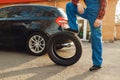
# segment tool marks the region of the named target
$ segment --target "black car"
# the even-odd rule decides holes
[[[46,45],[50,35],[54,34],[54,33],[62,31],[61,24],[62,20],[63,22],[65,17],[66,19],[66,16],[63,10],[59,8],[48,6],[39,5],[33,4],[21,4],[17,5],[9,6],[1,8],[0,9],[0,45],[10,46],[12,45],[17,47],[22,46],[26,47],[26,48],[30,54],[35,55],[41,55],[45,53],[46,51]]]

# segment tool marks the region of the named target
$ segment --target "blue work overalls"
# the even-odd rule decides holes
[[[91,34],[92,54],[93,65],[100,66],[101,66],[103,60],[102,57],[102,38],[101,29],[102,25],[101,25],[97,28],[94,27],[94,23],[98,15],[98,14],[100,7],[100,0],[85,0],[86,4],[87,7],[85,9],[83,14],[80,14],[77,9],[77,5],[76,7],[72,2],[67,3],[66,7],[66,11],[68,19],[68,23],[71,29],[74,30],[78,30],[78,27],[76,15],[77,15],[88,20],[90,24]]]

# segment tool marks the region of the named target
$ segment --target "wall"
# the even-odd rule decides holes
[[[108,0],[108,2],[107,11],[105,16],[103,20],[103,40],[106,41],[113,41],[114,39],[114,35],[115,31],[114,33],[115,29],[114,31],[115,27],[115,11],[117,0]]]
[[[115,38],[116,40],[120,40],[120,23],[118,24],[116,24],[116,34]]]

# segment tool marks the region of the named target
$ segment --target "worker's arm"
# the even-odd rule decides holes
[[[100,0],[100,7],[97,19],[103,19],[104,16],[106,11],[107,1],[105,0]]]
[[[97,18],[94,23],[95,28],[96,27],[99,27],[101,25],[101,21],[103,18],[105,14],[107,5],[107,0],[100,0],[100,7]]]

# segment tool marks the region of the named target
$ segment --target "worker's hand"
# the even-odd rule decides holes
[[[82,14],[84,13],[84,9],[83,5],[79,2],[78,4],[77,2],[77,8],[79,13]]]
[[[102,21],[100,19],[96,19],[94,23],[94,26],[95,28],[100,27]]]

